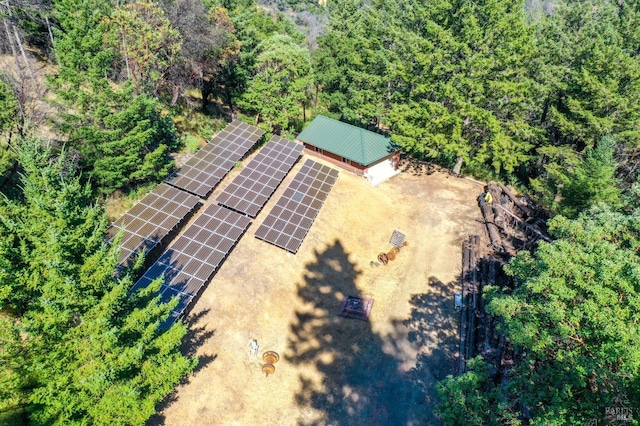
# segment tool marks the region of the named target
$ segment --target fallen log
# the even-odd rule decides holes
[[[533,215],[533,209],[523,203],[514,195],[511,192],[506,186],[498,182],[497,181],[497,185],[502,191],[511,201],[516,207],[522,211],[524,216],[529,217]]]
[[[490,246],[496,251],[501,253],[505,253],[505,248],[502,241],[498,228],[494,221],[494,212],[493,207],[491,203],[484,202],[480,201],[481,209],[490,240]]]

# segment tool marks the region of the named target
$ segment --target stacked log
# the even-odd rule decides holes
[[[491,373],[495,380],[503,379],[513,364],[514,357],[518,356],[499,329],[500,318],[494,318],[485,309],[485,302],[481,296],[486,285],[495,285],[501,288],[511,288],[513,281],[503,272],[503,265],[520,250],[533,248],[538,240],[551,241],[546,231],[546,225],[543,216],[538,215],[542,212],[523,202],[511,192],[509,188],[499,183],[489,182],[478,199],[489,239],[488,251],[483,248],[481,253],[478,236],[471,236],[463,243],[462,260],[462,280],[460,336],[460,359],[459,370],[460,374],[465,373],[468,360],[479,354],[493,367]]]
[[[478,199],[490,241],[490,246],[496,253],[504,253],[514,257],[518,250],[532,248],[539,239],[550,241],[546,233],[544,221],[535,218],[535,210],[521,201],[505,185],[495,182],[489,182],[485,188],[485,192]]]
[[[460,354],[459,359],[460,363],[459,367],[460,375],[466,371],[466,362],[473,357],[475,344],[476,326],[475,320],[478,309],[479,294],[478,290],[478,269],[479,247],[479,237],[475,235],[469,237],[463,244],[462,286],[462,301],[460,331]]]
[[[503,244],[502,239],[498,227],[495,222],[495,216],[493,207],[492,203],[484,201],[484,195],[479,196],[479,202],[490,241],[490,247],[494,250],[500,253],[505,252],[505,248]]]

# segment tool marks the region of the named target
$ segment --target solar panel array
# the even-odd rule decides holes
[[[297,160],[304,149],[302,145],[278,136],[273,137],[217,198],[218,203],[224,206],[243,213],[255,218],[265,204]]]
[[[132,291],[147,287],[151,282],[160,277],[165,277],[160,291],[162,301],[167,302],[176,295],[179,299],[179,304],[173,311],[170,318],[163,326],[168,327],[180,317],[207,282],[208,282],[251,223],[250,219],[241,214],[217,205],[209,205],[163,255],[157,260],[133,286]]]
[[[196,207],[201,202],[198,197],[162,183],[136,204],[127,212],[113,223],[107,232],[107,240],[112,241],[119,232],[123,231],[119,264],[129,266],[134,260],[134,253],[144,250],[148,252],[161,243]]]
[[[307,160],[282,195],[255,233],[256,237],[293,253],[297,252],[335,182],[338,176],[338,171],[311,160]]]
[[[167,182],[172,185],[204,198],[208,196],[215,187],[233,167],[237,161],[241,160],[249,150],[263,135],[264,131],[258,128],[244,123],[238,120],[234,120],[215,136],[211,142],[201,149],[179,169],[168,178]]]

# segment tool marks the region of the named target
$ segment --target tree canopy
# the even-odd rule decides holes
[[[515,288],[511,291],[489,290],[487,312],[502,319],[502,330],[511,344],[522,349],[522,358],[511,373],[505,385],[495,384],[488,379],[481,360],[475,360],[470,372],[458,377],[450,377],[439,386],[443,398],[440,408],[451,424],[464,424],[455,418],[456,414],[467,416],[468,402],[483,407],[467,424],[486,424],[487,419],[495,416],[531,419],[528,424],[540,425],[583,424],[594,419],[599,422],[605,419],[608,407],[617,407],[622,400],[629,407],[635,407],[640,401],[640,394],[637,389],[640,372],[640,330],[634,326],[640,319],[640,224],[637,210],[630,214],[616,212],[607,206],[601,206],[584,213],[574,220],[557,215],[548,225],[556,239],[553,243],[541,243],[536,253],[522,252],[510,262],[505,271],[514,278]]]
[[[194,365],[195,360],[184,357],[178,349],[186,329],[178,323],[164,332],[159,328],[177,301],[161,305],[156,294],[160,283],[133,295],[129,291],[133,281],[130,274],[114,275],[119,249],[118,245],[108,246],[103,240],[107,220],[93,200],[91,189],[80,181],[64,155],[54,156],[35,139],[22,142],[19,159],[23,169],[21,194],[17,200],[3,199],[0,204],[0,306],[5,309],[0,322],[2,342],[0,358],[7,361],[0,370],[3,396],[0,410],[2,423],[22,416],[37,424],[141,424],[155,412],[155,406]]]
[[[0,424],[13,418],[38,424],[142,424],[153,412],[154,406],[195,364],[176,349],[186,330],[179,324],[164,332],[158,328],[172,306],[154,300],[154,285],[140,294],[128,293],[136,273],[113,276],[118,249],[103,242],[106,220],[100,203],[116,191],[130,191],[160,182],[171,172],[181,140],[189,139],[175,128],[176,117],[198,106],[202,119],[215,114],[221,122],[239,115],[271,131],[292,137],[319,112],[374,131],[389,134],[407,155],[481,178],[497,178],[525,189],[555,218],[549,224],[556,240],[517,256],[507,267],[516,287],[490,291],[488,311],[502,320],[502,332],[523,355],[506,382],[494,383],[488,363],[478,357],[469,363],[469,372],[439,384],[441,419],[450,424],[585,424],[622,398],[638,406],[638,234],[637,185],[640,166],[640,7],[639,1],[436,0],[352,0],[261,2],[253,0],[149,0],[118,2],[106,0],[11,0],[0,3],[0,51],[12,59],[11,69],[0,70],[0,326],[0,417]],[[53,126],[31,129],[24,106],[34,77],[28,61],[28,50],[52,61],[47,68]],[[303,13],[328,23],[321,30],[308,28]],[[28,132],[47,134],[46,143]]]

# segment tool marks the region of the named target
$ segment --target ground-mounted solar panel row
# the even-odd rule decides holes
[[[122,231],[121,250],[119,260],[119,265],[130,266],[135,259],[134,254],[141,251],[149,252],[160,244],[164,244],[166,239],[173,231],[178,229],[182,222],[193,212],[200,202],[199,198],[186,192],[162,183],[143,198],[128,211],[113,223],[107,231],[107,238],[110,242]]]
[[[133,286],[132,291],[136,291],[149,285],[156,279],[163,277],[160,293],[162,302],[168,302],[173,297],[178,297],[180,304],[173,310],[170,319],[162,326],[167,327],[174,323],[184,312],[217,270],[251,223],[249,218],[241,214],[217,205],[209,205],[174,243],[145,273]]]
[[[293,253],[297,252],[333,186],[338,176],[338,171],[329,167],[311,160],[307,160],[277,202],[255,233],[256,237]]]
[[[304,149],[302,145],[274,135],[271,140],[262,148],[254,158],[233,180],[218,197],[216,201],[224,206],[243,213],[255,218],[268,200],[298,159]]]
[[[181,167],[166,180],[169,184],[204,198],[208,196],[218,184],[234,166],[236,162],[240,161],[262,136],[264,131],[254,126],[249,125],[238,120],[234,120],[214,137],[212,141],[198,151]]]

